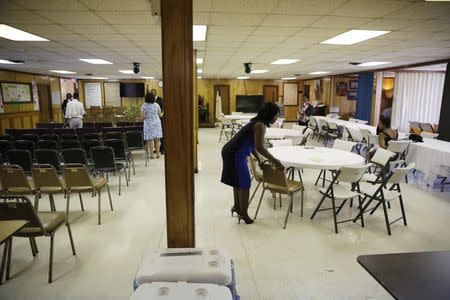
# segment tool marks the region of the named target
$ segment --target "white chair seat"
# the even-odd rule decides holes
[[[372,197],[379,187],[379,185],[377,184],[375,185],[363,185],[360,187],[360,191],[361,193]],[[386,201],[391,201],[398,198],[398,197],[402,194],[396,191],[392,191],[385,189],[383,189],[383,193]]]
[[[335,199],[343,200],[345,199],[349,199],[359,196],[357,195],[361,195],[357,192],[353,191],[351,191],[350,186],[346,186],[341,184],[335,184],[333,187],[334,195]],[[319,189],[320,193],[325,194],[327,190],[327,187],[326,187]]]
[[[362,177],[360,181],[363,182],[375,182],[377,178],[377,175],[369,173],[365,173]]]

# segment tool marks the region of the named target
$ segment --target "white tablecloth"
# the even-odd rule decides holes
[[[354,153],[330,148],[322,147],[300,146],[282,146],[278,147],[274,147],[267,150],[276,158],[280,160],[285,167],[305,168],[316,169],[340,169],[341,167],[356,166],[360,166],[364,165],[364,158],[361,156]]]
[[[424,138],[424,143],[411,143],[406,158],[407,163],[413,162],[416,164],[415,168],[425,174],[424,182],[431,185],[437,175],[446,176],[450,176],[450,142],[433,139]]]
[[[332,122],[336,124],[338,126],[346,127],[350,127],[360,129],[365,129],[369,130],[372,134],[376,134],[376,128],[377,127],[364,124],[357,123],[333,118],[321,116],[314,116],[314,118],[323,120],[327,122]]]
[[[291,129],[275,128],[267,128],[266,131],[265,135],[265,139],[283,139],[287,137],[301,137],[302,135],[301,131]]]
[[[224,115],[225,120],[226,119],[235,120],[249,120],[255,117],[257,115],[255,114],[233,114],[231,115]]]

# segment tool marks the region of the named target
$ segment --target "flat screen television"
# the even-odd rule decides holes
[[[120,85],[120,97],[144,97],[145,95],[145,84],[143,83],[125,83],[121,82]]]
[[[262,106],[263,106],[265,102],[264,99],[264,95],[236,95],[236,111],[246,113],[257,113]]]

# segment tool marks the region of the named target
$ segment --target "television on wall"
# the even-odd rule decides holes
[[[263,106],[265,102],[264,99],[264,95],[236,95],[236,111],[246,113],[257,113],[262,106]]]
[[[128,83],[120,82],[120,97],[144,97],[145,95],[145,84],[143,83]]]

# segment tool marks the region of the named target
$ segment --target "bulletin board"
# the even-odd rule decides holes
[[[60,78],[60,85],[61,95],[61,99],[66,99],[67,92],[73,95],[74,91],[75,93],[74,79],[64,78]]]
[[[298,104],[298,83],[283,83],[283,91],[284,105],[287,106],[291,105],[292,106],[297,106]]]
[[[90,108],[92,106],[98,107],[102,107],[102,92],[101,85],[100,81],[95,83],[85,83],[84,85],[84,89],[86,104],[86,108]]]
[[[1,84],[1,88],[3,97],[3,102],[6,103],[25,103],[32,102],[31,92],[31,88],[29,84],[25,84],[11,83],[2,82]]]
[[[114,107],[115,106],[121,106],[120,87],[120,83],[118,82],[104,82],[105,105],[106,106]]]

